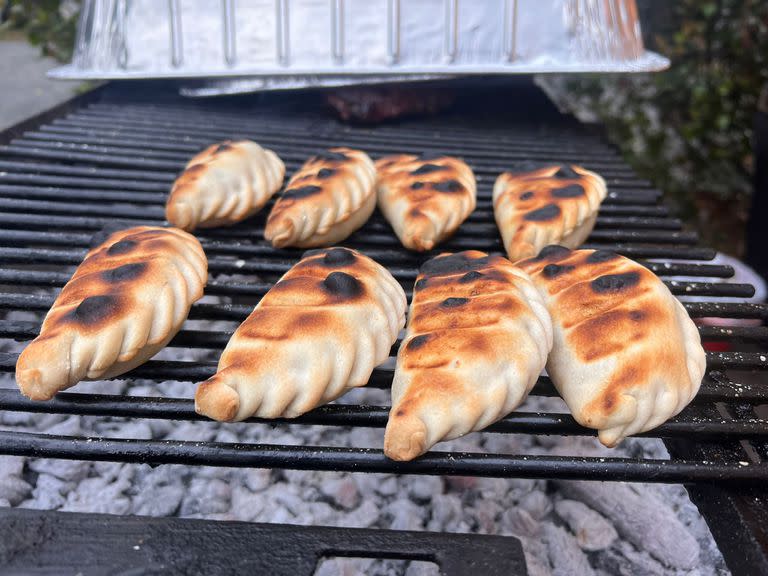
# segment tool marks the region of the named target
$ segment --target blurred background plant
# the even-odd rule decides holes
[[[6,0],[0,2],[1,12],[0,25],[0,34],[13,30],[23,32],[31,43],[41,47],[43,54],[61,61],[70,60],[74,43],[75,31],[81,3],[80,0]]]
[[[663,191],[689,225],[698,230],[705,242],[737,257],[743,253],[743,232],[748,215],[753,155],[752,142],[753,123],[761,90],[768,82],[768,2],[764,0],[638,0],[646,46],[670,57],[672,67],[663,73],[638,75],[569,76],[557,78],[558,91],[568,106],[584,118],[597,120],[605,125],[609,136],[636,170]]]
[[[697,229],[707,242],[730,254],[739,255],[743,252],[743,231],[748,214],[752,165],[752,127],[761,88],[768,83],[768,0],[637,0],[647,46],[670,57],[673,67],[660,74],[548,77],[543,79],[557,99],[583,118],[603,122],[609,136],[636,170],[664,191],[689,225]],[[60,60],[70,59],[80,0],[5,0],[4,19],[0,29],[22,29],[43,52]]]

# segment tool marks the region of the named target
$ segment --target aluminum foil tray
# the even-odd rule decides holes
[[[344,78],[393,76],[404,80],[413,75],[501,74],[552,72],[633,72],[661,70],[669,65],[668,59],[644,49],[635,0],[166,0],[84,0],[72,64],[50,71],[52,77],[71,79],[110,79],[192,77],[292,77],[296,82],[301,76],[313,77],[302,82],[322,85],[324,76],[333,77],[336,86]],[[266,90],[282,83],[265,81]]]

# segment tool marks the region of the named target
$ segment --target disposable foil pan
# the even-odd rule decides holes
[[[109,79],[182,77],[309,76],[313,77],[396,76],[555,72],[632,72],[661,70],[669,65],[668,59],[644,49],[634,0],[153,0],[83,0],[72,64],[50,71],[52,77],[71,79]]]

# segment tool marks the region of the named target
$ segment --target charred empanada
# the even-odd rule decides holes
[[[543,368],[552,345],[553,332],[550,318],[540,295],[527,275],[501,256],[489,256],[477,250],[436,257],[423,265],[415,285],[406,335],[400,348],[392,388],[392,406],[385,433],[384,452],[390,459],[410,460],[422,454],[439,441],[451,439],[484,428],[508,414],[526,398]]]
[[[196,412],[221,421],[238,421],[253,416],[265,418],[296,417],[341,395],[351,388],[366,385],[374,367],[385,360],[403,325],[407,302],[403,290],[387,270],[361,253],[343,248],[309,252],[276,283],[232,336],[220,359],[217,373],[197,387],[195,402]]]
[[[416,251],[427,251],[452,235],[476,207],[476,186],[474,174],[468,165],[459,159],[446,156],[423,158],[413,155],[394,155],[376,161],[378,206],[392,227],[405,248]]]
[[[494,214],[508,256],[512,262],[537,255],[542,248],[551,244],[559,244],[572,248],[580,246],[586,239],[594,227],[600,205],[607,193],[605,181],[597,174],[578,166],[563,165],[546,167],[529,172],[515,173],[502,173],[496,180],[493,191]]]
[[[376,171],[373,163],[365,152],[340,147],[331,149],[309,159],[292,178],[276,202],[268,218],[264,234],[266,239],[278,248],[292,246],[305,248],[331,245],[346,238],[366,222],[375,208],[376,199],[375,188]]]
[[[187,317],[191,304],[202,296],[207,277],[207,260],[200,244],[192,235],[177,229],[143,226],[116,232],[100,245],[90,251],[60,293],[44,320],[40,334],[20,354],[16,367],[16,380],[23,394],[35,400],[45,400],[83,380],[96,380],[117,376],[143,363],[166,345],[178,331]]]
[[[233,225],[257,213],[281,187],[285,171],[284,163],[273,151],[263,148],[249,139],[235,142],[227,141],[210,146],[192,158],[174,184],[166,204],[166,219],[174,226],[189,231],[196,229]]]
[[[679,413],[696,395],[706,368],[706,358],[697,329],[682,305],[652,272],[633,261],[607,251],[580,250],[572,251],[562,246],[548,246],[537,257],[522,262],[521,267],[528,272],[544,297],[553,320],[554,344],[547,366],[547,372],[576,419],[581,425],[599,430],[599,440],[607,446],[614,446],[625,437],[652,429]]]

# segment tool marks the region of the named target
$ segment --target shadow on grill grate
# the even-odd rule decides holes
[[[19,135],[0,150],[0,309],[35,312],[37,320],[0,319],[0,338],[26,340],[36,335],[42,315],[85,253],[93,232],[116,219],[132,224],[162,224],[163,204],[172,180],[192,153],[222,138],[248,137],[275,150],[285,161],[289,173],[318,148],[334,145],[358,146],[376,157],[386,153],[437,150],[461,155],[474,169],[478,180],[478,209],[442,250],[502,251],[490,204],[494,176],[525,161],[575,161],[604,175],[610,191],[587,247],[610,249],[639,260],[663,278],[675,295],[709,297],[709,301],[684,303],[691,316],[768,320],[767,305],[720,301],[724,298],[749,298],[755,293],[751,285],[719,282],[734,275],[731,267],[708,263],[715,251],[695,245],[698,239],[658,203],[660,193],[635,175],[599,135],[561,117],[543,125],[482,116],[457,115],[375,128],[340,126],[312,105],[299,110],[295,101],[244,109],[166,99],[151,103],[119,96],[113,89],[92,102]],[[644,436],[664,437],[673,458],[661,460],[434,452],[411,463],[392,463],[377,449],[66,437],[6,431],[0,432],[0,453],[133,462],[513,477],[534,477],[673,482],[764,483],[768,478],[768,424],[759,418],[753,407],[768,403],[768,385],[740,383],[733,372],[768,369],[768,328],[761,326],[699,327],[704,342],[727,342],[729,351],[708,353],[708,371],[698,397],[680,416]],[[230,229],[204,231],[198,234],[210,259],[211,278],[206,293],[219,299],[194,305],[190,320],[230,321],[231,328],[203,324],[182,331],[169,346],[221,350],[238,320],[243,320],[259,297],[299,258],[300,251],[273,249],[261,239],[267,207],[257,217]],[[16,390],[0,390],[0,410],[198,421],[191,400],[64,393],[47,403],[28,402]],[[379,213],[342,245],[358,248],[388,267],[409,294],[420,263],[431,256],[406,253]],[[304,425],[384,427],[387,416],[387,406],[329,405],[286,424]],[[568,415],[549,413],[515,413],[488,429],[491,433],[591,435]],[[154,380],[201,381],[216,371],[213,362],[153,360],[125,376]],[[369,386],[389,388],[393,370],[385,365],[375,371]],[[0,352],[0,371],[13,372],[17,354]],[[542,378],[532,394],[556,396],[550,380]],[[702,282],[678,281],[675,276],[702,277]],[[217,275],[236,275],[235,281]]]

